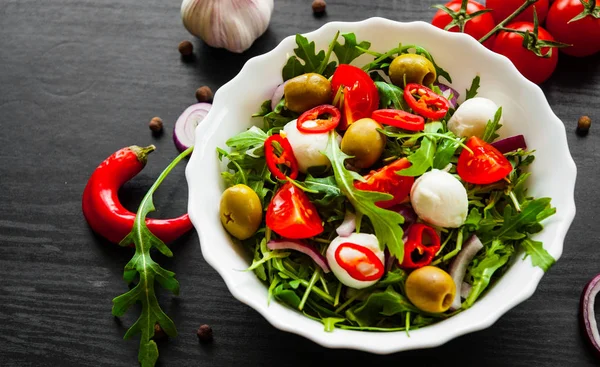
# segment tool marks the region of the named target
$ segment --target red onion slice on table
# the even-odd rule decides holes
[[[339,236],[343,237],[347,237],[351,235],[354,231],[356,228],[356,218],[355,214],[349,211],[346,211],[344,219],[342,223],[336,228],[336,232]]]
[[[514,136],[499,140],[490,144],[500,151],[502,154],[521,149],[528,149],[523,135]]]
[[[305,254],[311,257],[316,264],[325,272],[323,273],[329,273],[330,269],[326,259],[313,245],[298,241],[286,239],[280,240],[272,240],[267,243],[267,247],[272,250],[294,250]]]
[[[173,139],[177,149],[181,152],[194,145],[195,139],[195,130],[197,126],[207,115],[212,105],[208,103],[198,103],[190,106],[181,114],[175,124],[173,135]]]
[[[581,296],[580,307],[580,313],[581,321],[586,333],[587,338],[595,350],[598,357],[600,357],[600,336],[594,310],[595,299],[600,289],[600,274],[598,274],[586,285]]]
[[[462,249],[450,265],[449,270],[449,274],[452,278],[456,286],[456,292],[454,300],[449,310],[458,310],[461,306],[461,291],[463,280],[465,276],[467,268],[473,258],[483,247],[483,245],[477,236],[473,235],[467,240]]]

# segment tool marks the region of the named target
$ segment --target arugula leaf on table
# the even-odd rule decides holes
[[[399,259],[403,259],[404,252],[403,239],[403,231],[401,226],[404,222],[404,218],[398,213],[377,207],[374,202],[387,200],[391,199],[391,195],[381,193],[359,190],[354,187],[354,180],[364,180],[357,172],[349,171],[345,168],[344,162],[349,156],[342,152],[337,145],[336,139],[334,134],[330,132],[328,145],[324,154],[328,157],[331,162],[336,182],[341,191],[355,208],[358,225],[362,216],[365,215],[369,218],[379,242],[380,248],[387,247],[391,254],[395,256]]]
[[[409,109],[404,99],[403,90],[395,85],[380,81],[376,81],[375,84],[378,90],[380,99],[380,108],[386,109],[391,108],[407,111]]]
[[[469,89],[466,90],[466,95],[465,100],[471,99],[477,95],[479,87],[480,87],[480,77],[477,75],[473,80]]]
[[[539,241],[535,241],[530,239],[526,239],[521,242],[521,245],[525,251],[526,254],[525,257],[529,256],[531,257],[532,265],[540,267],[544,272],[548,271],[549,269],[556,261],[543,247],[543,243]]]
[[[350,64],[353,60],[357,58],[365,52],[361,50],[356,47],[357,46],[363,49],[369,49],[371,43],[367,41],[363,41],[358,44],[354,33],[348,33],[346,34],[341,34],[345,41],[344,45],[340,44],[336,39],[334,42],[333,50],[338,60],[339,64]]]
[[[161,310],[155,291],[155,281],[176,295],[179,291],[179,283],[175,278],[175,274],[163,268],[151,258],[150,249],[155,248],[167,257],[172,257],[172,251],[146,227],[146,216],[155,209],[153,202],[153,194],[165,178],[178,163],[192,152],[193,146],[184,151],[171,162],[160,175],[144,197],[138,209],[132,230],[120,243],[121,246],[135,245],[135,254],[125,267],[123,279],[128,283],[133,282],[137,275],[139,279],[138,283],[129,291],[113,299],[112,314],[117,317],[122,316],[135,303],[140,302],[142,307],[140,317],[126,332],[124,339],[128,339],[137,333],[141,334],[138,361],[143,366],[154,366],[159,356],[157,345],[153,339],[156,324],[160,325],[167,335],[174,337],[178,334],[173,321]]]
[[[502,107],[499,107],[494,116],[494,119],[487,122],[482,139],[483,140],[489,143],[493,142],[493,141],[500,136],[495,132],[503,126],[499,123],[502,116]]]

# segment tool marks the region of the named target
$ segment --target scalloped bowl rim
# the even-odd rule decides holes
[[[410,338],[403,332],[370,332],[336,329],[330,333],[324,331],[322,324],[276,302],[267,303],[265,286],[263,292],[256,288],[256,278],[253,272],[244,273],[225,264],[222,256],[242,256],[233,248],[231,240],[217,241],[223,238],[224,230],[215,226],[211,216],[218,216],[218,208],[209,208],[200,201],[210,199],[206,190],[206,178],[200,174],[208,159],[216,159],[216,154],[205,149],[218,129],[219,124],[230,111],[231,102],[226,103],[227,97],[239,88],[244,87],[244,78],[248,79],[251,73],[260,73],[262,65],[276,64],[278,74],[283,66],[279,61],[284,53],[288,57],[295,46],[294,36],[289,36],[280,42],[272,51],[248,60],[236,77],[220,88],[215,95],[213,107],[205,119],[196,129],[196,148],[186,168],[186,177],[189,188],[188,211],[193,224],[197,230],[204,258],[221,276],[234,297],[259,312],[266,320],[279,329],[300,335],[328,348],[346,348],[384,354],[413,349],[436,347],[462,335],[489,327],[508,311],[530,297],[534,292],[543,275],[543,270],[532,266],[529,259],[516,258],[508,272],[495,284],[494,289],[512,272],[529,276],[517,282],[511,278],[512,285],[503,285],[501,290],[492,289],[469,309],[444,321],[424,328],[410,331]],[[518,84],[512,86],[529,99],[528,106],[533,106],[546,122],[546,134],[552,134],[553,149],[561,160],[557,163],[562,167],[560,188],[564,194],[560,199],[559,215],[549,219],[544,232],[552,230],[554,241],[543,243],[557,261],[561,256],[565,237],[575,215],[574,191],[576,167],[568,148],[564,125],[552,111],[541,89],[524,78],[507,58],[490,51],[468,35],[443,31],[424,22],[412,22],[404,23],[376,17],[357,22],[329,22],[313,32],[304,34],[310,41],[324,34],[332,35],[339,29],[346,31],[367,32],[377,27],[393,29],[399,32],[419,32],[426,36],[457,44],[488,63],[495,65],[506,79]],[[222,190],[222,183],[218,183],[219,195]],[[282,80],[270,82],[276,86]],[[482,79],[482,88],[486,81]]]

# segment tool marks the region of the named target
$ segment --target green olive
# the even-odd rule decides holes
[[[406,293],[410,301],[418,308],[423,311],[431,313],[440,313],[446,311],[452,305],[456,291],[456,287],[453,280],[448,273],[441,269],[433,266],[426,266],[413,271],[408,277],[405,284]]]
[[[331,84],[324,76],[314,73],[307,73],[288,80],[284,87],[285,105],[288,109],[294,112],[302,113],[314,107],[331,102],[332,95]]]
[[[262,206],[258,195],[249,187],[242,184],[238,184],[227,189],[223,192],[220,203],[220,218],[223,225],[228,232],[233,236],[241,240],[249,238],[256,232],[260,225],[262,220]]]
[[[424,85],[429,85],[436,81],[436,71],[432,62],[423,56],[415,54],[403,54],[395,58],[389,66],[389,75],[393,84],[403,87],[406,79],[406,83],[416,83]]]
[[[381,156],[385,147],[386,141],[385,136],[378,131],[382,126],[371,118],[364,118],[355,122],[349,126],[342,139],[341,146],[341,150],[345,153],[354,157],[348,162],[357,168],[367,168],[373,165]]]

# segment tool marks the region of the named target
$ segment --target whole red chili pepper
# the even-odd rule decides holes
[[[144,148],[137,146],[132,146],[121,149],[114,153],[98,166],[90,178],[83,192],[82,207],[85,218],[93,230],[113,243],[118,243],[129,234],[132,229],[136,214],[129,211],[119,202],[118,191],[121,186],[139,173],[144,167],[147,161],[147,155],[156,148],[152,145]],[[192,225],[187,213],[179,217],[171,219],[146,219],[146,224],[149,230],[164,242],[168,243],[173,241],[191,229]]]
[[[400,266],[405,269],[416,269],[430,264],[434,258],[435,254],[439,251],[441,244],[440,238],[434,228],[420,223],[415,223],[410,226],[407,231],[407,237],[404,244],[404,259]]]

